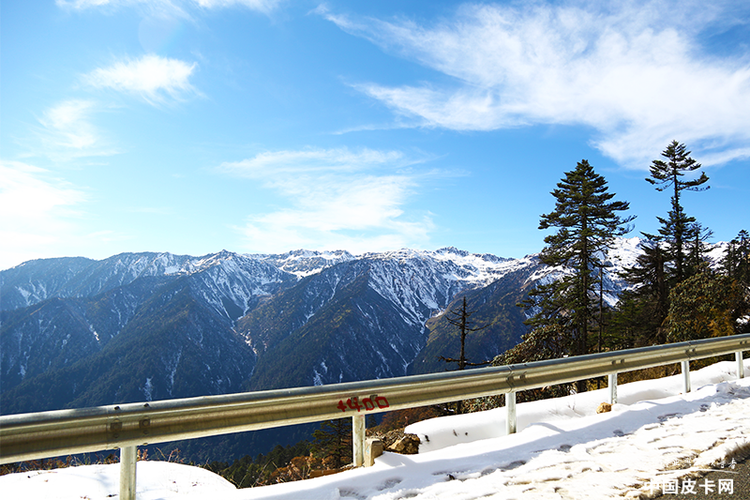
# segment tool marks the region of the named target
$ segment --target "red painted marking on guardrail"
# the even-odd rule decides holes
[[[377,404],[378,409],[384,409],[390,406],[386,397],[378,396],[365,398],[360,401],[358,397],[348,398],[345,403],[344,400],[339,400],[337,407],[339,409],[343,412],[347,412],[347,409],[359,411],[370,411],[374,410]]]

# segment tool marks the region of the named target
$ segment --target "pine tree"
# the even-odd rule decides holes
[[[680,200],[682,191],[703,191],[710,188],[703,185],[709,180],[704,171],[696,178],[688,180],[683,179],[684,176],[701,168],[700,164],[690,156],[691,152],[687,151],[684,144],[674,141],[661,153],[666,160],[653,160],[650,170],[650,176],[645,180],[655,186],[658,191],[672,190],[671,207],[667,218],[657,217],[661,225],[659,230],[660,236],[652,235],[646,235],[650,240],[665,240],[668,245],[669,260],[674,263],[675,282],[679,283],[687,276],[685,265],[685,249],[686,239],[689,238],[690,224],[695,223],[695,218],[686,215]]]
[[[314,441],[312,445],[313,454],[322,459],[324,464],[329,464],[332,469],[338,469],[351,462],[352,458],[352,425],[351,418],[343,418],[341,419],[332,420],[322,422],[320,428],[314,431],[313,435]]]
[[[745,230],[741,230],[738,234],[729,244],[721,263],[721,267],[725,275],[732,279],[737,281],[746,287],[750,286],[750,234]]]
[[[567,172],[552,194],[556,201],[556,206],[553,212],[541,215],[539,229],[558,228],[557,232],[544,238],[546,245],[539,258],[544,264],[554,267],[560,266],[569,271],[555,282],[539,286],[530,293],[530,300],[523,304],[536,313],[527,323],[534,327],[553,326],[569,333],[570,344],[569,353],[575,355],[585,354],[588,350],[588,331],[597,314],[593,309],[597,292],[595,271],[603,266],[601,259],[611,245],[615,237],[623,235],[630,231],[628,224],[635,216],[620,217],[618,213],[629,209],[628,202],[611,201],[616,194],[609,192],[606,180],[596,173],[587,160],[581,160],[573,171]]]
[[[703,271],[705,268],[709,267],[708,250],[704,242],[708,240],[713,236],[713,231],[702,226],[698,221],[689,226],[687,234],[688,238],[687,245],[687,274],[691,276]]]

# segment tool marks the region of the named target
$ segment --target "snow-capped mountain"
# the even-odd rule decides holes
[[[540,265],[535,258],[518,261],[485,255],[475,255],[449,248],[432,251],[403,250],[381,253],[369,253],[327,268],[316,274],[305,277],[292,287],[269,299],[237,322],[237,330],[260,357],[250,386],[257,389],[305,384],[322,384],[376,377],[389,377],[408,374],[416,369],[413,364],[434,333],[426,324],[429,319],[447,308],[460,293],[481,289],[505,276],[522,274],[526,278]],[[519,318],[511,332],[499,333],[509,339],[507,348],[519,339],[523,318]]]
[[[514,306],[537,282],[552,279],[564,270],[547,268],[533,255],[516,260],[448,248],[431,251],[411,249],[356,255],[345,252],[296,251],[271,255],[239,254],[227,251],[196,257],[157,253],[125,253],[102,260],[63,258],[30,261],[0,273],[0,340],[3,413],[47,408],[186,396],[393,376],[444,369],[437,356],[455,356],[457,341],[441,317],[465,296],[478,322],[493,325],[475,337],[469,357],[481,362],[514,345],[526,331],[521,310]],[[640,251],[638,238],[620,239],[607,257],[605,288],[608,303],[614,303],[624,284],[616,272],[633,264]],[[59,387],[54,400],[24,396],[68,383],[70,390]]]
[[[281,254],[259,254],[255,255],[246,253],[245,257],[253,259],[261,260],[270,264],[277,268],[301,278],[321,272],[324,269],[340,263],[356,259],[353,255],[345,251],[340,251],[324,252],[304,250],[297,250]]]
[[[126,286],[138,279],[154,277],[206,276],[202,283],[212,290],[207,292],[206,299],[220,311],[223,296],[241,307],[241,314],[252,306],[252,297],[273,294],[284,281],[293,281],[294,277],[275,266],[260,259],[222,251],[218,253],[199,257],[181,256],[165,253],[124,253],[99,261],[81,258],[41,259],[27,262],[8,270],[0,272],[0,310],[11,310],[33,305],[52,297],[63,298],[91,297],[118,287]]]
[[[487,360],[515,345],[526,331],[524,312],[516,306],[537,283],[554,279],[566,270],[545,267],[534,254],[517,260],[448,248],[431,251],[410,249],[355,255],[343,251],[323,252],[301,250],[273,255],[239,254],[227,251],[196,257],[157,253],[124,253],[99,261],[82,258],[61,258],[30,261],[0,273],[0,407],[3,414],[319,384],[439,371],[453,368],[438,357],[457,357],[460,340],[445,318],[466,298],[475,325],[491,325],[473,334],[466,353],[472,363]],[[617,271],[633,265],[640,250],[639,238],[619,239],[606,258],[604,286],[606,301],[613,304],[625,285]],[[267,444],[280,442],[277,434]]]

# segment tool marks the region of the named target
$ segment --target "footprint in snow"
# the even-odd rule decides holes
[[[375,489],[379,490],[377,491],[381,491],[392,488],[392,487],[397,485],[403,481],[403,479],[401,478],[393,478],[385,481]]]

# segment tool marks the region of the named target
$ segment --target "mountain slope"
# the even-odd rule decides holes
[[[448,354],[444,329],[438,328],[430,335],[425,325],[428,319],[448,306],[451,300],[463,291],[472,290],[483,297],[485,318],[497,324],[475,345],[484,357],[491,357],[516,343],[525,329],[521,315],[514,306],[525,291],[514,293],[502,302],[497,301],[497,295],[507,295],[506,287],[512,287],[514,291],[540,267],[538,261],[531,259],[520,261],[468,254],[454,249],[442,249],[435,252],[407,250],[377,254],[366,254],[356,259],[342,262],[301,280],[294,286],[272,297],[237,322],[237,328],[258,355],[259,360],[250,385],[253,389],[286,387],[405,375],[416,370],[410,367],[417,359],[421,359],[419,372],[439,369],[429,358]],[[428,345],[428,355],[420,353]]]
[[[251,382],[251,388],[255,389],[327,384],[348,381],[404,375],[408,364],[421,346],[424,327],[417,328],[403,320],[403,313],[369,286],[370,269],[360,263],[339,281],[329,300],[308,321],[284,335],[279,332],[274,336],[264,337],[276,341],[267,344],[266,351],[260,358]],[[254,315],[260,312],[260,307],[243,322],[250,343],[256,344]],[[299,289],[306,292],[323,280],[323,279],[300,284]],[[272,302],[265,306],[270,309],[276,305]]]
[[[75,407],[80,407],[147,400],[239,392],[252,372],[255,360],[254,354],[234,332],[229,321],[222,318],[193,296],[187,279],[183,278],[167,285],[143,304],[135,316],[120,333],[95,352],[59,369],[51,369],[25,379],[16,387],[2,393],[2,412],[9,413]]]
[[[471,315],[469,328],[478,328],[487,327],[482,330],[468,333],[465,343],[466,358],[473,363],[480,363],[492,359],[492,353],[501,353],[517,344],[528,328],[522,323],[526,318],[517,304],[523,300],[534,284],[529,278],[540,264],[537,262],[535,267],[528,267],[512,272],[484,287],[470,290],[456,296],[442,314],[430,318],[426,324],[430,332],[425,345],[409,369],[409,374],[426,373],[457,369],[457,363],[446,363],[440,356],[455,359],[460,357],[460,328],[451,324],[447,317],[457,317],[452,313],[459,311],[464,297],[467,299],[467,310]]]
[[[121,254],[100,261],[78,258],[37,260],[0,273],[0,350],[0,375],[3,379],[3,412],[10,411],[5,393],[26,391],[44,399],[34,386],[55,387],[55,397],[59,407],[139,399],[180,397],[202,391],[208,394],[252,388],[261,389],[393,376],[447,369],[438,356],[457,357],[457,331],[445,322],[443,312],[456,308],[456,300],[466,295],[477,323],[491,325],[487,330],[473,334],[468,341],[469,357],[473,362],[489,359],[516,343],[526,329],[516,304],[537,281],[553,279],[561,270],[542,267],[536,258],[508,259],[445,248],[434,251],[402,250],[354,256],[346,252],[314,252],[301,250],[277,255],[241,255],[226,251],[199,257],[155,253]],[[610,256],[625,263],[637,250],[637,240],[622,240]],[[33,396],[12,404],[16,412],[37,409]],[[607,284],[614,301],[622,284],[610,269]]]
[[[11,311],[0,311],[0,374],[2,378],[4,391],[16,386],[27,377],[32,377],[47,371],[65,367],[98,352],[113,338],[117,336],[135,314],[141,304],[167,283],[175,279],[170,277],[149,277],[138,279],[126,286],[113,289],[93,297],[85,298],[51,298],[35,305]]]
[[[276,255],[241,255],[226,251],[199,257],[152,253],[117,255],[100,261],[78,258],[32,261],[0,273],[0,414],[225,393],[378,378],[453,369],[437,357],[458,357],[458,332],[445,319],[445,311],[455,310],[464,296],[477,324],[492,326],[470,335],[466,345],[470,361],[488,360],[515,344],[525,332],[523,312],[515,306],[538,281],[553,279],[565,270],[545,268],[533,255],[519,260],[474,254],[448,247],[434,251],[402,250],[354,256],[346,252],[295,251]],[[245,454],[248,446],[264,448],[285,438],[272,431],[186,444],[192,456],[205,460]],[[615,264],[604,283],[614,301],[623,285],[614,272],[637,251],[637,241],[622,240],[610,256]],[[286,437],[303,430],[285,430]]]

